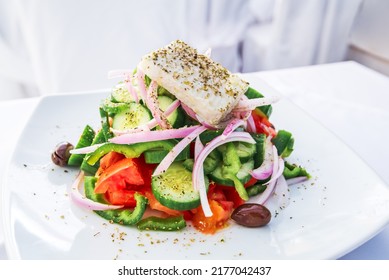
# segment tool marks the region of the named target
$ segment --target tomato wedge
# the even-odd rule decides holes
[[[119,181],[122,185],[124,181],[127,184],[138,186],[143,185],[145,183],[138,165],[134,159],[129,158],[125,158],[118,161],[109,167],[101,174],[96,183],[95,192],[101,194],[107,192],[110,186],[116,185]]]
[[[124,189],[117,191],[113,191],[109,189],[106,194],[106,199],[113,205],[123,205],[127,207],[131,207],[132,208],[136,206],[136,201],[134,196],[137,191],[133,190],[128,190]]]
[[[106,169],[115,163],[125,158],[126,157],[122,154],[115,152],[110,152],[100,159],[100,166],[96,174],[96,176],[100,176]]]
[[[210,199],[209,202],[210,207],[213,214],[211,217],[205,217],[204,213],[201,208],[197,208],[192,218],[193,226],[200,231],[204,233],[213,234],[219,229],[225,227],[226,223],[229,219],[232,212],[233,207],[233,203],[230,201],[218,201]]]
[[[160,211],[170,216],[178,216],[183,214],[181,212],[177,210],[171,209],[163,205],[158,201],[150,190],[145,192],[145,195],[148,199],[149,205],[151,209]]]
[[[258,134],[259,133],[263,133],[269,136],[270,134],[273,138],[276,134],[276,132],[272,125],[269,121],[266,115],[263,114],[260,110],[256,109],[252,111],[252,115],[255,125]]]

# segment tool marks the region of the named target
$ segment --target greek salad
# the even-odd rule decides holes
[[[270,121],[273,103],[279,101],[277,96],[266,97],[237,74],[233,74],[210,58],[210,50],[203,54],[182,41],[177,40],[164,47],[144,56],[134,70],[117,70],[109,72],[109,78],[121,79],[98,109],[101,117],[101,126],[97,128],[86,125],[76,145],[65,142],[58,144],[52,155],[53,162],[59,165],[73,166],[81,171],[71,187],[71,198],[77,205],[94,211],[109,222],[136,227],[141,230],[178,231],[190,224],[199,231],[210,234],[224,228],[233,222],[248,227],[260,227],[270,222],[271,214],[266,205],[274,195],[278,195],[282,204],[288,203],[288,185],[309,179],[309,175],[304,168],[286,160],[293,150],[294,138],[290,132],[276,128]]]

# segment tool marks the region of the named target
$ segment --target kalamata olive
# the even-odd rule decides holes
[[[237,223],[243,226],[250,227],[260,227],[265,225],[269,223],[271,218],[271,214],[269,210],[264,206],[260,204],[250,203],[246,203],[248,204],[243,204],[237,207],[232,213],[231,218]]]
[[[57,145],[51,156],[51,158],[54,164],[61,166],[66,166],[69,158],[70,156],[70,150],[74,148],[75,147],[71,144],[67,142],[62,142],[58,144]]]

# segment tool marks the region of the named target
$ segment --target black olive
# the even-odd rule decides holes
[[[51,158],[54,164],[61,166],[66,166],[69,158],[70,156],[70,149],[71,151],[74,147],[73,145],[67,142],[60,142],[55,148],[55,149],[51,155]]]
[[[260,204],[250,203],[246,203],[248,204],[243,204],[236,208],[232,213],[231,218],[237,223],[243,226],[250,227],[260,227],[265,225],[269,223],[271,219],[271,214],[269,210],[264,206]]]

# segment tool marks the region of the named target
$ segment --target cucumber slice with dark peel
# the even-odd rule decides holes
[[[251,178],[251,176],[250,171],[253,170],[254,166],[254,160],[250,160],[247,162],[242,164],[242,165],[236,176],[242,184],[244,184],[248,182]],[[209,178],[218,184],[220,184],[226,186],[234,186],[234,182],[230,179],[226,178],[222,175],[222,166],[218,166],[212,173],[208,174]]]
[[[95,136],[95,131],[88,125],[86,125],[75,147],[76,149],[85,147],[90,146]],[[73,154],[69,157],[67,165],[72,166],[80,166],[84,159],[85,155],[81,154]]]
[[[223,130],[207,130],[200,134],[200,139],[203,145],[207,144],[209,142],[215,138],[223,133]]]
[[[168,122],[172,125],[173,128],[178,128],[183,126],[185,118],[181,108],[179,107],[170,114],[167,118]],[[158,98],[159,108],[164,112],[174,101],[173,99],[167,96],[158,96]]]
[[[207,157],[204,161],[203,165],[204,173],[205,175],[209,174],[215,170],[218,165],[219,165],[220,161],[217,161],[214,159]],[[183,166],[189,171],[192,172],[193,170],[194,165],[194,161],[192,158],[188,158],[183,162]]]
[[[253,158],[256,152],[256,146],[257,145],[248,143],[240,142],[234,142],[236,150],[237,153],[239,158],[242,163],[246,162]]]
[[[157,164],[161,162],[166,156],[169,152],[168,150],[149,150],[144,152],[145,162],[149,164]],[[182,161],[188,159],[190,156],[190,150],[188,145],[175,159],[174,161]]]
[[[178,210],[188,210],[196,208],[200,205],[200,197],[198,191],[194,190],[192,180],[192,172],[188,171],[183,165],[182,162],[173,162],[165,172],[152,178],[152,191],[157,200],[163,205],[171,209]],[[208,181],[206,176],[205,179],[205,183],[208,187]]]
[[[135,102],[135,101],[124,82],[119,82],[112,90],[111,94],[111,98],[112,102],[119,103],[128,103]]]
[[[152,115],[148,109],[144,106],[140,104],[136,103],[129,103],[127,108],[118,112],[113,118],[112,126],[114,129],[123,130],[135,128],[145,124],[152,119]]]
[[[128,108],[128,103],[117,103],[113,102],[108,98],[102,101],[104,102],[101,103],[101,107],[109,116],[113,116],[124,110]]]

